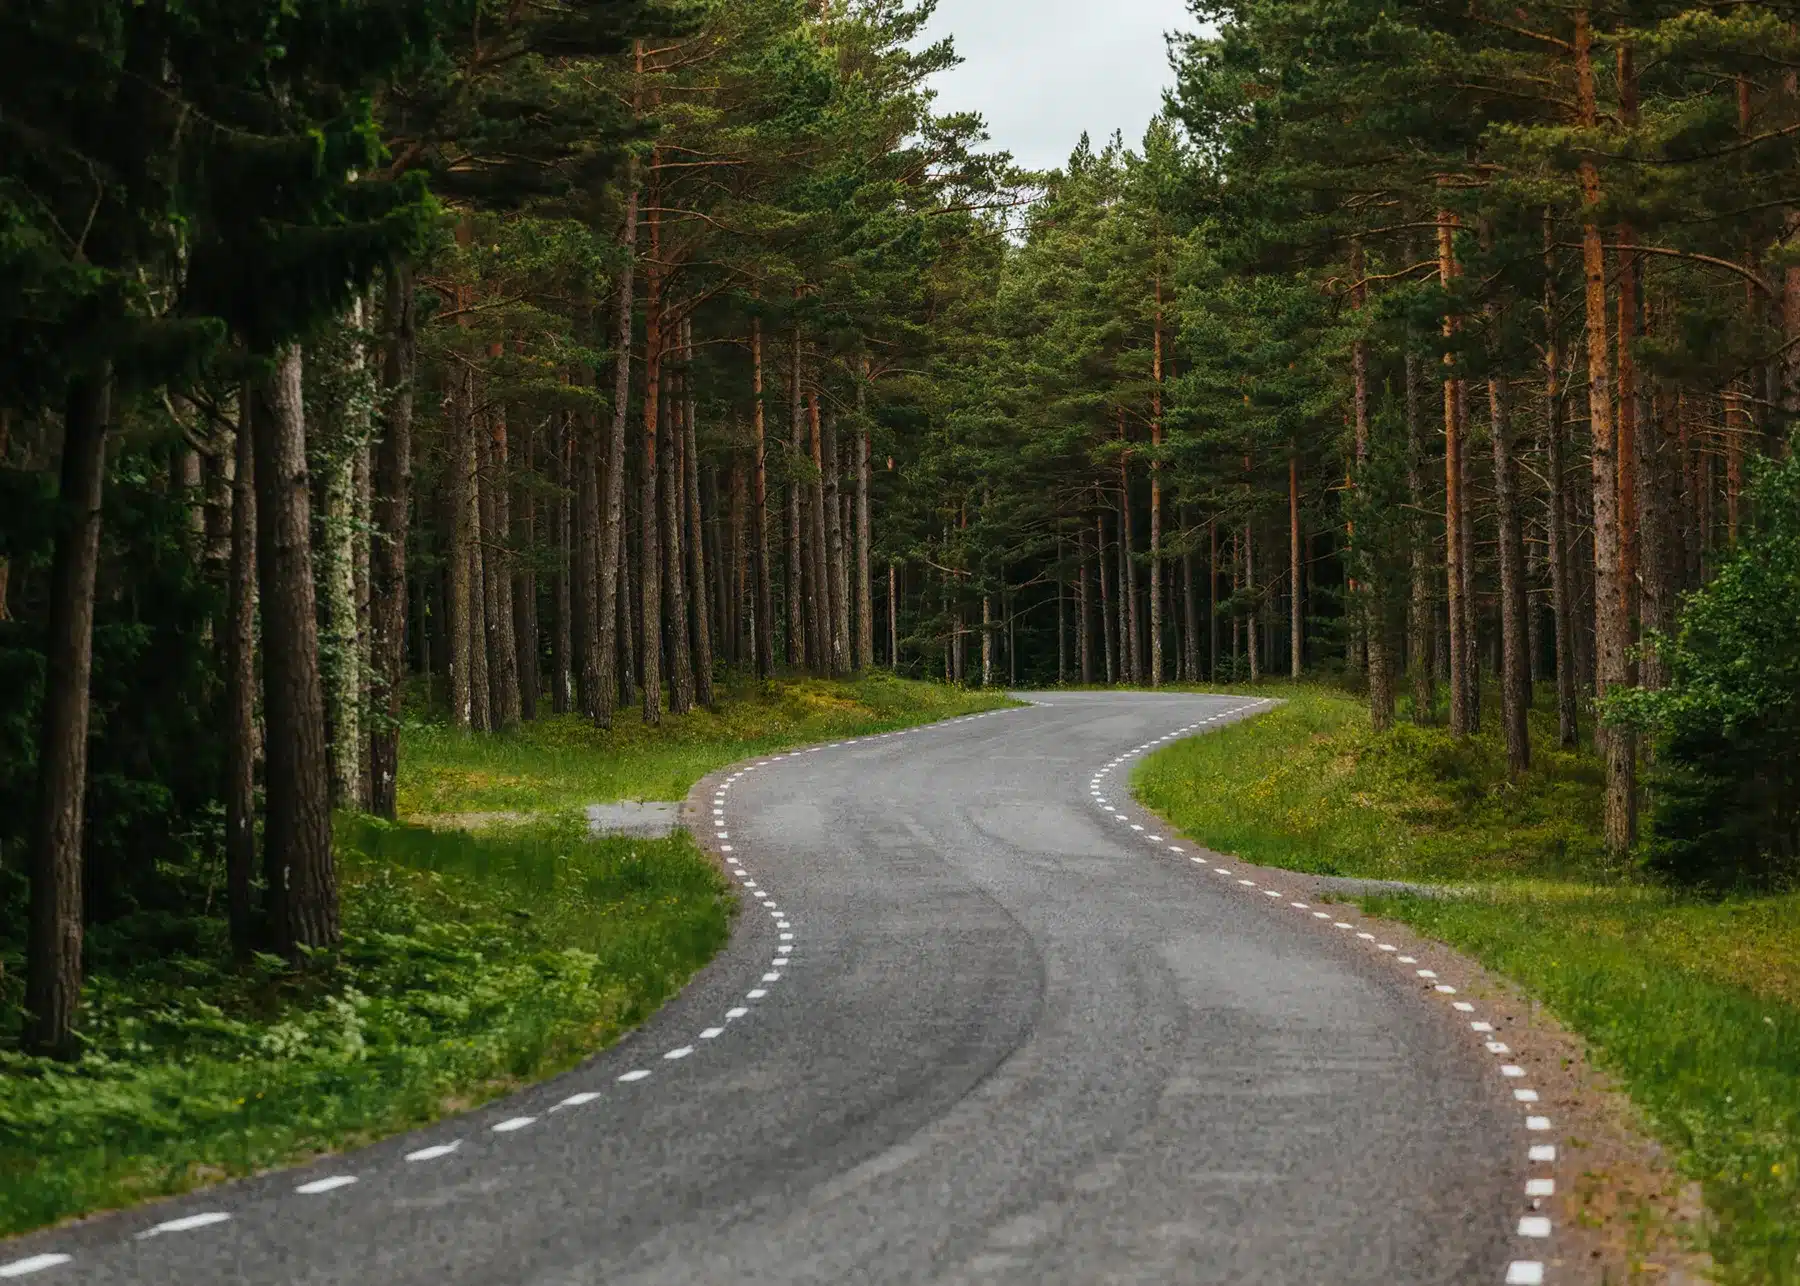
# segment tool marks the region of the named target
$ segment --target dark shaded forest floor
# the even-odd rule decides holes
[[[718,707],[647,727],[630,711],[607,733],[578,718],[549,719],[507,734],[474,736],[421,720],[406,727],[401,758],[401,826],[346,814],[336,824],[345,941],[297,977],[275,957],[235,963],[216,919],[99,926],[91,937],[82,1060],[62,1065],[0,1049],[0,1237],[338,1151],[463,1111],[577,1064],[653,1013],[725,944],[736,899],[719,872],[684,833],[653,840],[588,835],[582,806],[627,798],[678,800],[707,771],[763,752],[942,719],[1003,704],[1006,698],[877,676],[848,681],[733,682]],[[472,832],[443,823],[497,811],[516,819]]]
[[[1607,864],[1599,840],[1600,770],[1591,755],[1557,748],[1553,715],[1533,714],[1534,770],[1511,783],[1496,732],[1458,745],[1444,730],[1404,724],[1377,736],[1359,699],[1324,687],[1273,685],[1260,690],[1287,703],[1259,719],[1172,746],[1146,760],[1133,779],[1138,796],[1200,842],[1249,862],[1319,874],[1408,880],[1446,887],[1438,896],[1371,896],[1357,899],[1372,913],[1403,921],[1519,983],[1590,1044],[1597,1062],[1615,1076],[1687,1178],[1700,1182],[1707,1208],[1702,1244],[1723,1283],[1800,1283],[1800,893],[1694,899]]]

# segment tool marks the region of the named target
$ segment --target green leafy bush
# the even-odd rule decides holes
[[[1766,887],[1790,884],[1800,873],[1800,459],[1767,466],[1754,487],[1749,508],[1753,516],[1738,548],[1712,583],[1686,599],[1675,638],[1658,641],[1669,667],[1670,683],[1660,692],[1627,692],[1611,705],[1612,716],[1655,732],[1656,764],[1650,783],[1653,803],[1647,860],[1652,869],[1681,884],[1718,889],[1742,885]]]

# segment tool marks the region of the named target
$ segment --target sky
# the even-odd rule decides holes
[[[1029,168],[1061,167],[1085,129],[1099,146],[1115,129],[1123,129],[1128,142],[1136,146],[1171,80],[1163,33],[1193,28],[1185,0],[941,0],[930,33],[952,35],[965,64],[937,79],[939,111],[974,110],[986,117],[996,147],[1013,152],[1018,163]]]

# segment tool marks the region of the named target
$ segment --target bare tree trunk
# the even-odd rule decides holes
[[[859,667],[866,669],[874,666],[873,598],[871,576],[872,534],[870,500],[872,473],[871,442],[867,416],[866,398],[869,375],[868,360],[864,358],[857,387],[856,459],[857,463],[856,510],[858,635],[857,654]]]
[[[1253,530],[1251,522],[1246,521],[1243,530],[1243,553],[1244,587],[1247,599],[1253,605],[1250,614],[1245,618],[1246,640],[1250,674],[1250,681],[1253,685],[1261,683],[1261,651],[1258,625],[1260,612],[1257,600],[1257,586],[1255,576]]]
[[[696,424],[697,406],[690,374],[683,377],[684,402],[683,407],[684,456],[691,566],[695,696],[701,705],[709,707],[714,703],[713,676],[714,663],[711,614],[708,603],[707,561],[699,479],[698,441]],[[684,355],[690,363],[693,351],[691,321],[684,319],[682,333]]]
[[[1128,684],[1139,684],[1143,679],[1141,664],[1143,655],[1130,504],[1128,452],[1120,452],[1120,566],[1121,650],[1124,654],[1123,677]],[[1126,436],[1122,414],[1118,423],[1121,440]]]
[[[1618,490],[1617,440],[1612,401],[1612,375],[1609,358],[1605,249],[1598,219],[1601,191],[1598,167],[1590,155],[1581,161],[1585,312],[1588,337],[1589,408],[1593,439],[1592,448],[1596,671],[1598,695],[1603,699],[1612,688],[1628,682],[1627,654],[1628,632],[1620,564],[1621,533]],[[1633,845],[1635,816],[1635,749],[1632,736],[1623,729],[1607,729],[1601,739],[1607,770],[1604,828],[1606,846],[1612,857],[1623,858]],[[1598,124],[1588,11],[1578,10],[1574,19],[1578,103],[1582,125],[1590,130]]]
[[[520,717],[528,722],[537,720],[540,692],[540,641],[536,560],[537,528],[537,495],[531,479],[535,464],[535,432],[528,422],[521,435],[518,457],[522,462],[516,487],[516,502],[512,506],[514,551],[512,596]]]
[[[388,337],[383,360],[385,430],[378,445],[374,473],[375,490],[371,628],[373,677],[372,724],[369,737],[371,812],[391,820],[397,813],[398,730],[404,702],[407,622],[407,545],[410,522],[412,452],[411,437],[417,345],[412,267],[408,264],[394,268],[387,277],[385,310]]]
[[[816,672],[833,675],[840,673],[831,623],[835,615],[833,581],[828,570],[826,543],[826,506],[821,417],[817,393],[808,394],[812,474],[807,487],[810,508],[806,531],[807,575],[806,604],[810,646]]]
[[[483,539],[488,525],[483,518],[483,493],[485,486],[485,435],[470,417],[470,453],[471,471],[469,479],[467,528],[470,534],[466,555],[469,572],[469,637],[471,726],[478,731],[493,730],[489,638],[487,627],[487,568]]]
[[[566,412],[553,415],[550,446],[550,477],[554,484],[550,541],[555,556],[550,592],[553,616],[551,630],[551,702],[554,715],[566,715],[576,708],[574,676],[580,656],[585,662],[586,652],[576,650],[578,636],[587,647],[586,629],[595,630],[597,651],[597,554],[586,558],[578,556],[574,537],[575,471],[572,466],[572,419]],[[588,574],[593,591],[582,585],[581,593],[592,593],[596,610],[582,612],[583,634],[576,633],[576,590],[571,580],[576,568],[589,563]],[[593,538],[597,550],[599,524],[595,520]]]
[[[899,607],[898,594],[897,564],[890,560],[888,567],[888,613],[889,619],[890,669],[897,672],[899,665],[899,644],[900,636],[898,620]]]
[[[510,513],[508,475],[509,443],[504,409],[496,407],[492,413],[483,453],[485,465],[481,482],[482,557],[484,596],[484,619],[489,656],[491,726],[497,730],[515,728],[520,721],[521,701],[519,690],[517,645],[513,630],[513,578],[509,542]]]
[[[470,576],[470,547],[473,539],[469,524],[473,471],[473,438],[469,418],[468,371],[455,373],[450,400],[447,485],[450,514],[450,539],[447,551],[446,630],[449,647],[448,677],[452,719],[455,725],[464,729],[473,727],[473,687],[471,676],[470,621],[473,597]]]
[[[754,478],[752,513],[753,539],[755,554],[755,641],[756,671],[761,678],[771,677],[775,668],[772,569],[770,552],[767,471],[766,413],[764,397],[764,353],[762,321],[757,317],[753,322],[752,342],[754,391],[753,422]]]
[[[1444,402],[1446,501],[1446,577],[1448,597],[1451,732],[1457,736],[1471,735],[1469,688],[1474,679],[1467,666],[1471,652],[1466,637],[1468,614],[1464,601],[1465,585],[1463,563],[1467,555],[1463,538],[1463,429],[1461,383],[1447,368],[1443,386]],[[1450,210],[1440,210],[1437,221],[1440,283],[1448,291],[1458,273],[1454,241],[1457,218]],[[1446,336],[1454,334],[1456,328],[1454,318],[1445,322]]]
[[[629,594],[620,592],[620,569],[625,560],[624,494],[627,453],[627,428],[630,398],[636,252],[638,242],[639,188],[636,160],[632,160],[626,181],[627,199],[621,243],[625,255],[616,295],[613,406],[606,449],[604,510],[599,529],[597,591],[594,595],[592,655],[584,658],[584,668],[591,663],[595,707],[590,713],[600,727],[610,729],[622,676],[616,658],[630,651],[629,631],[620,639],[620,618],[629,615]],[[598,466],[590,464],[582,484],[598,486]],[[585,449],[592,455],[598,443]],[[621,612],[621,599],[626,600],[626,610]],[[584,638],[584,654],[590,642]]]
[[[814,401],[814,431],[815,449],[819,457],[823,511],[825,579],[829,611],[826,624],[830,647],[830,671],[835,677],[847,674],[851,668],[847,566],[842,516],[840,476],[836,425],[828,419],[821,421]]]
[[[792,336],[789,391],[791,424],[788,448],[786,492],[788,526],[786,568],[787,661],[791,667],[800,668],[807,664],[807,617],[804,610],[801,532],[802,526],[799,463],[802,457],[804,407],[801,382],[802,340],[800,327],[796,324]]]
[[[256,859],[254,779],[258,746],[255,715],[255,679],[256,551],[253,430],[249,414],[248,389],[240,407],[240,421],[236,439],[225,656],[226,773],[224,786],[226,883],[230,936],[235,956],[247,959],[258,943],[252,886]],[[399,590],[404,601],[404,580]],[[390,449],[384,441],[384,458]]]
[[[1096,511],[1095,520],[1096,542],[1096,565],[1099,579],[1101,632],[1104,652],[1106,683],[1110,685],[1117,683],[1119,670],[1115,653],[1114,632],[1106,560],[1106,545],[1104,527],[1104,513]]]
[[[1570,576],[1571,560],[1566,489],[1565,430],[1561,384],[1561,359],[1555,322],[1558,305],[1554,280],[1554,228],[1550,212],[1546,209],[1544,223],[1546,278],[1544,311],[1546,320],[1545,385],[1548,490],[1546,521],[1548,537],[1560,744],[1571,749],[1578,743],[1577,665],[1573,645],[1573,606]]]
[[[66,1058],[76,1055],[75,1026],[81,1001],[84,933],[82,881],[94,604],[112,388],[111,369],[71,379],[66,403],[58,507],[62,511],[51,570],[49,611],[45,641],[46,673],[40,728],[36,811],[27,868],[30,878],[24,1045],[31,1052]]]
[[[1527,597],[1523,538],[1518,499],[1518,485],[1506,382],[1499,377],[1489,377],[1491,429],[1500,553],[1502,648],[1502,720],[1510,772],[1517,777],[1530,766],[1528,717],[1532,696],[1527,649]]]
[[[658,434],[661,421],[662,347],[662,298],[660,271],[657,266],[660,248],[660,218],[653,212],[649,219],[650,255],[646,278],[646,367],[643,430],[643,470],[640,498],[640,549],[639,576],[642,612],[639,669],[644,723],[659,725],[662,711],[662,549],[659,517],[658,476]]]
[[[1301,589],[1303,578],[1303,552],[1300,523],[1298,456],[1290,453],[1289,464],[1289,525],[1290,547],[1289,571],[1290,587],[1290,676],[1295,679],[1302,677],[1304,640],[1303,629],[1304,607]],[[1378,623],[1371,619],[1371,699],[1373,708],[1379,708],[1385,703],[1376,699],[1375,686],[1377,669]],[[1386,693],[1384,701],[1391,701],[1391,688]],[[1389,708],[1386,719],[1391,723],[1392,713]],[[1380,670],[1385,682],[1385,667]]]
[[[683,557],[682,497],[684,493],[683,429],[678,420],[683,402],[673,387],[665,390],[661,430],[662,533],[665,561],[663,584],[665,618],[667,625],[669,679],[669,705],[671,714],[687,714],[693,705],[693,678]]]
[[[274,944],[279,952],[298,963],[302,949],[332,945],[339,936],[337,884],[333,862],[323,687],[320,675],[312,562],[300,348],[291,345],[277,355],[273,369],[253,383],[253,429],[264,674],[265,750],[265,860]]]
[[[1081,684],[1090,686],[1094,681],[1094,651],[1092,633],[1093,592],[1089,548],[1085,521],[1078,520],[1076,529],[1077,539],[1076,628],[1077,660]]]
[[[1411,681],[1414,723],[1424,725],[1432,721],[1435,704],[1435,681],[1433,636],[1435,621],[1431,594],[1432,562],[1426,513],[1425,446],[1417,355],[1409,351],[1405,358],[1405,401],[1408,439],[1407,478],[1411,513],[1409,517],[1410,587],[1407,628],[1407,658]]]

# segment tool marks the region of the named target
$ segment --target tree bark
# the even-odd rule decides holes
[[[300,348],[291,344],[276,356],[273,368],[253,383],[253,426],[264,681],[265,747],[265,864],[274,946],[297,964],[304,949],[332,945],[339,936],[337,884],[333,862],[323,687],[320,675],[312,561]]]
[[[1118,682],[1119,669],[1116,656],[1114,628],[1106,560],[1106,545],[1104,527],[1104,513],[1096,511],[1095,520],[1096,542],[1096,565],[1098,574],[1100,602],[1100,618],[1105,664],[1106,684],[1112,685]]]
[[[1618,446],[1612,398],[1604,242],[1598,220],[1602,189],[1597,165],[1591,154],[1580,161],[1586,322],[1588,337],[1589,409],[1593,441],[1592,448],[1596,677],[1597,695],[1603,699],[1612,688],[1627,683],[1627,632],[1620,561],[1621,534],[1618,489]],[[1600,739],[1606,765],[1604,836],[1607,850],[1615,859],[1624,857],[1633,845],[1635,816],[1635,755],[1632,735],[1621,729],[1606,729]],[[1586,9],[1575,14],[1575,48],[1580,125],[1593,129],[1598,119],[1591,53],[1591,29]]]
[[[1120,453],[1120,482],[1119,505],[1120,539],[1119,549],[1120,569],[1121,650],[1124,662],[1121,668],[1124,681],[1129,684],[1140,684],[1143,678],[1141,667],[1143,654],[1130,503],[1128,450]],[[1125,427],[1122,413],[1119,418],[1119,435],[1122,443],[1125,439]]]
[[[574,671],[576,667],[576,630],[574,626],[574,588],[571,584],[572,571],[588,561],[595,565],[589,567],[589,584],[594,584],[598,593],[599,559],[577,558],[572,533],[574,529],[574,471],[571,467],[571,419],[566,412],[557,412],[551,423],[551,480],[554,484],[554,500],[551,504],[551,547],[556,558],[551,576],[551,713],[565,715],[574,709]],[[583,612],[583,627],[598,625],[598,597],[593,611]],[[581,659],[587,662],[587,639],[583,628]],[[593,648],[599,653],[598,633]],[[581,585],[581,593],[590,593],[586,585]],[[599,522],[595,521],[597,542]]]
[[[683,374],[683,408],[684,458],[690,552],[691,614],[693,622],[695,697],[702,706],[711,707],[714,702],[713,675],[714,662],[711,612],[708,603],[707,559],[699,477],[697,426],[697,402],[694,395],[691,374]],[[693,352],[691,322],[684,319],[682,332],[684,356],[691,364]]]
[[[755,563],[755,663],[758,676],[766,679],[773,675],[775,668],[774,633],[775,628],[769,530],[766,418],[764,391],[764,350],[762,320],[755,318],[752,332],[753,374],[753,487],[752,520]]]
[[[1159,275],[1155,283],[1156,302],[1153,333],[1152,441],[1150,508],[1149,628],[1150,638],[1150,660],[1149,685],[1153,688],[1161,686],[1163,674],[1162,516],[1162,486],[1160,450],[1163,438],[1163,383],[1164,379],[1163,326],[1164,322],[1162,282]]]
[[[1546,321],[1545,366],[1546,469],[1548,474],[1547,521],[1560,745],[1572,749],[1578,742],[1577,664],[1574,653],[1573,608],[1565,458],[1566,440],[1561,382],[1561,354],[1555,320],[1559,308],[1554,275],[1554,228],[1552,216],[1547,208],[1544,218],[1544,231],[1546,275],[1544,313]]]
[[[383,354],[384,430],[376,449],[373,512],[371,644],[372,696],[369,740],[371,812],[391,820],[397,816],[398,730],[404,702],[407,624],[407,546],[410,524],[413,414],[417,340],[412,266],[404,263],[387,274],[385,309],[387,340]]]
[[[1510,773],[1518,777],[1530,767],[1528,717],[1532,694],[1527,648],[1527,602],[1525,560],[1507,385],[1502,378],[1489,377],[1489,392],[1501,576],[1502,672],[1502,721]]]
[[[825,544],[826,586],[828,591],[831,673],[835,676],[846,675],[851,668],[847,563],[842,513],[837,425],[828,418],[821,423],[814,400],[814,432],[821,470]]]
[[[1426,453],[1417,356],[1409,350],[1404,363],[1406,425],[1408,438],[1407,481],[1411,512],[1409,516],[1410,589],[1407,625],[1407,660],[1412,687],[1413,722],[1424,727],[1433,720],[1436,700],[1433,635],[1435,623],[1431,586],[1433,557],[1428,546],[1430,535],[1427,516],[1426,475]]]
[[[1092,620],[1092,576],[1085,521],[1077,524],[1077,557],[1078,565],[1076,614],[1077,624],[1076,637],[1080,680],[1083,685],[1091,685],[1094,681],[1094,652],[1091,626]]]
[[[1443,386],[1444,404],[1446,501],[1446,576],[1448,604],[1451,733],[1458,737],[1471,735],[1469,688],[1474,679],[1467,668],[1470,652],[1466,636],[1468,614],[1464,603],[1465,581],[1463,562],[1467,555],[1463,539],[1463,431],[1461,383],[1452,372],[1450,356],[1446,355],[1446,374]],[[1440,209],[1437,220],[1440,284],[1448,291],[1458,273],[1454,240],[1457,218],[1453,212]],[[1446,339],[1456,333],[1455,319],[1445,320]]]
[[[537,538],[537,493],[532,481],[536,459],[535,433],[528,423],[522,432],[517,454],[522,463],[515,488],[516,500],[512,506],[513,526],[513,620],[521,720],[529,722],[537,720],[540,695],[540,635],[538,611]]]
[[[629,652],[629,638],[619,639],[620,568],[625,558],[624,501],[628,413],[630,403],[635,261],[638,237],[639,188],[634,159],[628,179],[624,228],[620,239],[625,256],[618,287],[614,337],[615,355],[613,402],[606,456],[604,515],[600,530],[598,590],[595,612],[598,628],[595,643],[597,709],[592,712],[598,726],[610,729],[621,678],[616,660],[622,649]]]
[[[810,427],[811,473],[807,488],[809,508],[806,536],[806,605],[810,646],[816,672],[833,675],[841,673],[832,623],[835,618],[834,579],[829,572],[827,553],[827,515],[820,407],[816,391],[807,395],[807,414]]]
[[[1247,601],[1251,604],[1251,611],[1245,616],[1246,642],[1250,674],[1250,681],[1253,685],[1261,683],[1261,650],[1259,634],[1259,608],[1255,575],[1253,533],[1252,524],[1247,520],[1243,528],[1243,562],[1244,588]]]
[[[224,669],[226,756],[224,791],[226,884],[229,931],[234,953],[240,959],[247,959],[257,946],[257,930],[252,886],[256,859],[254,777],[258,749],[255,715],[256,518],[255,514],[253,429],[249,411],[249,389],[244,391],[236,440]]]
[[[869,376],[868,360],[864,358],[857,387],[856,459],[857,463],[856,500],[858,666],[865,670],[874,666],[873,596],[871,581],[872,533],[870,498],[872,467],[871,439],[866,401]]]
[[[805,667],[807,660],[807,616],[804,610],[801,531],[802,527],[800,468],[802,454],[804,407],[801,382],[802,342],[801,329],[796,322],[792,336],[789,389],[790,413],[790,436],[787,446],[786,500],[788,525],[786,559],[787,636],[786,651],[788,664],[795,668]]]
[[[489,662],[490,726],[497,730],[513,729],[520,722],[521,700],[519,689],[517,645],[513,630],[513,575],[510,551],[509,459],[508,429],[503,408],[493,408],[483,443],[480,516],[482,521],[483,611]]]
[[[661,225],[654,179],[648,221],[649,246],[646,267],[646,317],[645,400],[643,415],[643,469],[640,497],[640,552],[639,575],[642,613],[639,670],[644,723],[659,725],[662,712],[662,596],[661,573],[662,550],[658,503],[658,437],[661,421],[663,330],[662,272],[660,267]]]
[[[66,403],[59,489],[60,522],[52,561],[45,647],[45,691],[39,732],[37,798],[28,869],[30,880],[26,978],[24,1047],[34,1053],[69,1058],[76,1054],[75,1027],[82,998],[84,930],[82,886],[94,605],[112,388],[110,367],[70,381]]]
[[[472,728],[477,731],[491,731],[493,727],[490,638],[487,626],[487,562],[484,539],[488,525],[483,516],[486,464],[486,436],[472,414],[469,423],[470,474],[468,487],[466,529],[470,533],[464,556],[469,568],[469,684]],[[471,387],[471,408],[476,404]]]
[[[688,714],[693,704],[693,678],[683,552],[684,438],[679,418],[683,403],[674,386],[665,390],[661,430],[662,539],[665,559],[663,583],[669,674],[669,706],[671,714]]]

